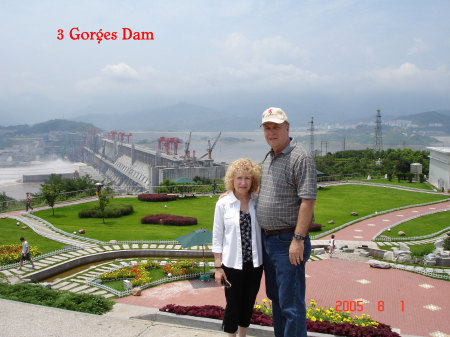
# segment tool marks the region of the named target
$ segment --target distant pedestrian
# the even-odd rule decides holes
[[[335,244],[335,238],[334,240],[335,236],[333,235],[332,235],[330,240],[329,241],[329,255],[331,259],[332,257],[333,252],[334,254]]]
[[[20,240],[22,244],[22,251],[20,259],[20,265],[18,269],[20,270],[22,269],[23,261],[26,260],[30,261],[33,270],[35,267],[30,255],[30,250],[28,242],[22,237],[21,236]]]
[[[217,193],[217,185],[214,179],[213,186],[213,194],[216,195]]]
[[[34,211],[33,210],[33,208],[31,206],[31,197],[30,193],[26,193],[26,211],[27,213],[30,208],[31,211],[30,212]]]

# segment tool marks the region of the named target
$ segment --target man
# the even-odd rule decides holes
[[[289,137],[289,123],[285,112],[279,108],[269,108],[262,114],[262,124],[266,141],[271,148],[263,161],[261,183],[258,202],[256,208],[256,214],[258,222],[262,228],[263,257],[265,272],[267,296],[272,300],[272,305],[275,337],[296,337],[307,336],[305,294],[305,264],[310,255],[311,247],[308,230],[313,218],[313,212],[317,190],[317,182],[314,158],[302,147]]]
[[[20,270],[22,269],[23,261],[25,260],[29,260],[32,266],[32,269],[36,268],[35,267],[30,255],[30,251],[28,242],[22,237],[21,236],[20,240],[22,243],[22,253],[20,259],[20,265],[18,269]]]

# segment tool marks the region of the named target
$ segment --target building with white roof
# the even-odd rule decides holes
[[[435,186],[441,191],[450,191],[450,147],[429,147],[426,149],[430,150],[430,157],[429,176],[428,180],[431,184]]]

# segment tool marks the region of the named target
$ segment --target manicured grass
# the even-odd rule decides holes
[[[389,231],[385,231],[381,234],[390,237],[398,237],[398,231],[404,231],[407,237],[422,236],[432,234],[437,232],[450,226],[450,214],[447,210],[447,212],[441,212],[424,216],[405,222],[394,227]]]
[[[378,212],[404,206],[446,199],[448,196],[407,191],[373,186],[349,185],[342,185],[338,186],[331,186],[319,189],[315,209],[315,222],[322,224],[322,232],[332,229],[338,226],[361,217]],[[358,213],[358,217],[350,215],[353,211]],[[328,220],[334,220],[335,224],[328,224]],[[315,235],[321,232],[314,232]]]
[[[198,197],[166,202],[143,202],[133,198],[120,198],[112,199],[110,203],[127,203],[133,205],[134,213],[120,218],[106,219],[104,225],[101,219],[80,219],[77,214],[81,209],[92,206],[98,202],[73,205],[56,209],[54,217],[50,209],[34,213],[47,220],[56,226],[68,232],[77,231],[82,228],[86,230],[85,236],[105,241],[114,240],[171,240],[202,227],[212,231],[215,204],[219,196],[212,197]],[[345,223],[363,216],[398,207],[445,199],[446,196],[390,189],[375,186],[342,185],[323,188],[319,190],[315,210],[315,222],[322,223],[322,231],[326,231]],[[145,215],[163,213],[198,218],[198,224],[194,226],[141,225],[140,220]],[[358,212],[358,216],[351,216],[352,211]],[[329,225],[328,220],[334,220],[335,224]],[[314,232],[315,236],[321,232]]]
[[[434,187],[427,183],[413,182],[409,182],[404,180],[398,181],[397,178],[393,178],[390,182],[388,179],[381,178],[377,178],[379,179],[369,179],[371,180],[363,179],[355,179],[367,183],[377,183],[387,185],[391,185],[403,187],[418,188],[416,189],[432,190],[435,188]]]
[[[434,243],[425,243],[427,244],[417,245],[410,245],[408,246],[410,249],[412,257],[413,256],[419,257],[423,257],[425,255],[432,253],[435,249]],[[388,251],[392,251],[394,247],[399,247],[397,246],[380,246],[379,249],[382,249]]]
[[[68,206],[56,209],[53,217],[51,209],[35,212],[36,215],[45,219],[59,228],[71,233],[80,229],[85,229],[87,237],[105,241],[114,240],[171,240],[200,228],[204,228],[212,230],[215,204],[218,199],[218,195],[212,198],[208,197],[198,197],[194,198],[178,199],[174,201],[160,202],[147,202],[139,201],[136,197],[132,198],[116,198],[111,200],[111,203],[126,204],[131,204],[135,210],[132,214],[118,218],[105,218],[105,224],[102,223],[102,219],[90,218],[79,218],[78,213],[81,209],[92,206],[98,202],[87,203]],[[141,224],[140,219],[145,216],[151,214],[163,214],[167,214],[194,217],[198,219],[198,224],[191,226],[176,226]],[[163,207],[167,204],[167,208]]]
[[[12,219],[6,218],[4,219],[0,219],[0,245],[21,244],[19,240],[22,236],[28,241],[29,245],[33,247],[37,247],[40,252],[45,253],[61,249],[68,245],[61,243],[45,238],[37,234],[30,228],[24,230],[20,229],[25,225],[21,223],[18,227],[16,224],[18,222]]]

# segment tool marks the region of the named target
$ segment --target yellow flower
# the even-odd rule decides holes
[[[264,302],[262,303],[266,303],[267,301],[268,300],[264,298],[262,301]]]
[[[313,316],[311,319],[314,323],[317,319],[316,318],[316,317]]]

